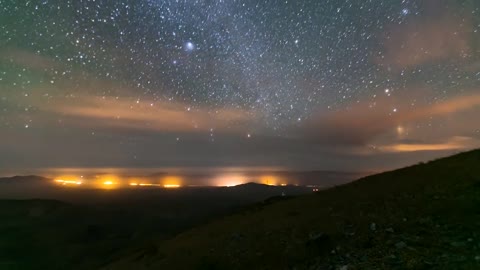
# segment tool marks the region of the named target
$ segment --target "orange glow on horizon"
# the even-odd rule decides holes
[[[54,180],[55,183],[66,186],[78,186],[83,184],[81,177],[79,177],[71,175],[66,175],[59,177]]]
[[[154,188],[180,188],[186,186],[196,186],[191,185],[193,178],[183,176],[174,174],[156,177],[152,176],[141,176],[131,175],[127,176],[114,173],[98,174],[87,174],[85,176],[75,175],[62,175],[53,179],[52,183],[61,186],[75,186],[84,188],[99,189],[105,189],[107,190],[116,189],[149,187]],[[250,182],[254,182],[271,186],[285,186],[289,183],[287,177],[271,172],[266,172],[257,174],[249,173],[243,173],[240,171],[229,171],[218,174],[213,174],[211,179],[201,185],[225,187],[231,187],[244,184]]]
[[[246,178],[244,175],[240,174],[225,174],[223,175],[218,176],[220,177],[215,178],[213,182],[218,186],[229,187],[231,187],[243,184],[247,182]]]
[[[59,179],[55,180],[55,182],[65,185],[73,184],[76,185],[81,185],[82,183],[82,181],[68,180]]]
[[[148,183],[141,183],[138,185],[143,186],[154,186],[154,184]]]
[[[100,188],[103,189],[112,189],[117,188],[118,184],[121,182],[118,176],[114,175],[100,175],[95,177],[97,178],[96,183],[96,185],[95,186]]]
[[[165,177],[161,179],[160,184],[162,186],[165,188],[176,188],[181,187],[183,180],[181,177],[177,176],[165,176]]]
[[[263,175],[265,176],[261,176],[259,180],[261,184],[263,184],[273,186],[284,186],[286,185],[286,181],[280,177],[279,176],[271,175]]]
[[[165,188],[177,188],[182,187],[180,185],[172,184],[166,184],[162,186]]]
[[[131,182],[130,184],[129,182],[129,186],[133,186],[137,187],[138,186],[145,187],[158,186],[156,187],[160,186],[161,186],[161,185],[149,183],[141,182],[139,183],[135,182]]]

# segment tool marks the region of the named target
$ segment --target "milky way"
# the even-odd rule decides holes
[[[244,165],[273,165],[299,167],[306,162],[309,168],[348,167],[366,169],[394,166],[409,153],[408,161],[434,156],[449,150],[455,151],[479,146],[479,126],[474,120],[479,113],[480,77],[480,6],[476,1],[347,1],[215,1],[211,0],[75,1],[13,1],[0,1],[0,128],[6,131],[0,134],[0,149],[10,157],[0,161],[11,167],[64,166],[81,166]],[[65,160],[49,156],[65,147],[71,156]],[[386,155],[391,157],[390,165],[379,165]],[[365,158],[369,161],[357,166],[352,165]],[[99,146],[110,154],[97,153]],[[37,161],[46,155],[51,162]]]

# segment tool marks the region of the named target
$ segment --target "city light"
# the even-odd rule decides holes
[[[181,186],[177,184],[166,184],[162,186],[165,188],[178,188]]]
[[[82,183],[82,181],[68,180],[60,179],[58,179],[54,181],[63,185],[81,185]]]
[[[177,176],[165,176],[167,177],[163,177],[160,182],[162,184],[159,184],[165,188],[179,188],[182,184],[183,180],[181,177]]]

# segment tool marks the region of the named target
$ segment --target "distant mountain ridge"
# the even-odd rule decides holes
[[[41,176],[31,175],[27,175],[29,176],[20,176],[4,177],[0,177],[0,184],[11,184],[30,183],[41,183],[39,182],[46,183],[52,180]]]
[[[48,180],[48,178],[42,176],[36,175],[13,175],[15,176],[4,177],[0,177],[0,179],[5,180],[40,180],[38,179]]]

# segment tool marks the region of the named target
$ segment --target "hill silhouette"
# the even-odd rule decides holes
[[[292,186],[268,186],[256,184],[233,187],[192,187],[173,189],[165,189],[159,188],[106,190],[96,189],[66,189],[52,184],[52,180],[35,176],[0,178],[0,205],[0,269],[40,269],[98,269],[108,262],[119,259],[125,254],[130,254],[138,246],[149,246],[152,238],[156,241],[168,239],[183,231],[223,216],[240,211],[245,207],[262,200],[285,193],[292,195],[311,193],[311,188]]]
[[[39,176],[33,175],[29,175],[31,176],[20,176],[6,177],[0,178],[0,185],[4,185],[9,184],[13,185],[28,184],[28,185],[35,184],[48,184],[51,180],[47,178]]]
[[[366,177],[352,183],[308,195],[262,204],[187,231],[167,241],[159,241],[147,247],[143,246],[117,260],[106,265],[103,269],[343,269],[480,269],[480,149],[393,171]]]

